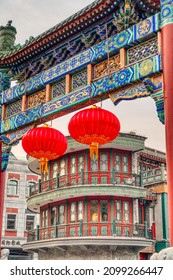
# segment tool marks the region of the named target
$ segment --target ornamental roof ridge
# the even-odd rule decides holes
[[[35,37],[31,36],[30,37],[29,39],[26,39],[25,43],[21,45],[19,44],[17,44],[16,48],[8,52],[4,53],[0,53],[0,59],[2,59],[14,54],[31,45],[41,39],[43,39],[47,36],[61,28],[72,21],[83,15],[90,10],[91,10],[96,7],[103,2],[103,4],[107,4],[104,2],[112,2],[112,0],[96,0],[91,3],[77,12],[72,15],[68,17],[64,20],[57,24],[40,34]]]
[[[27,39],[23,45],[17,44],[13,50],[11,51],[5,52],[0,53],[1,65],[3,64],[3,60],[13,59],[14,55],[19,54],[20,54],[21,57],[22,51],[24,56],[28,53],[28,49],[33,48],[31,47],[37,44],[38,44],[38,49],[43,43],[44,39],[47,43],[50,39],[47,37],[51,37],[50,42],[54,37],[56,32],[60,32],[63,27],[65,30],[70,28],[74,22],[78,20],[77,24],[80,25],[81,23],[80,24],[81,17],[88,13],[90,13],[93,19],[93,12],[97,13],[97,17],[101,17],[101,10],[106,10],[104,9],[108,7],[109,12],[107,13],[114,13],[112,12],[110,7],[114,6],[114,8],[120,8],[120,4],[125,1],[119,0],[116,1],[112,0],[96,0],[91,3],[77,12],[67,18],[54,26],[50,28],[46,31],[42,33],[35,37],[31,36]],[[148,4],[148,9],[152,4],[154,8],[155,6],[155,10],[158,10],[160,1],[158,0],[144,0],[139,3],[137,2],[139,1],[134,0],[133,2],[140,6],[141,9],[144,9],[143,5],[144,6]],[[98,11],[96,9],[98,8],[101,7]],[[89,17],[88,15],[86,19],[90,18]],[[106,13],[104,16],[106,16],[107,12]],[[74,29],[74,25],[73,28],[71,29]]]

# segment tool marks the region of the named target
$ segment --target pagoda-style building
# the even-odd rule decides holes
[[[25,133],[32,128],[46,122],[109,98],[116,107],[120,101],[150,96],[155,102],[158,115],[158,120],[165,124],[167,157],[169,230],[169,238],[166,229],[168,223],[164,220],[165,229],[159,241],[163,241],[164,247],[168,246],[168,237],[173,247],[173,222],[172,207],[173,191],[171,184],[173,165],[173,135],[172,112],[173,105],[172,86],[173,53],[169,51],[173,43],[173,1],[141,0],[132,1],[128,0],[97,0],[86,7],[50,29],[36,37],[30,37],[23,46],[15,44],[16,29],[12,25],[12,21],[8,21],[7,26],[0,26],[0,82],[1,104],[1,149],[2,153],[1,180],[8,163],[8,157],[12,146],[20,141]],[[38,250],[47,252],[58,238],[67,238],[68,242],[57,244],[58,251],[65,252],[76,251],[76,245],[81,253],[84,249],[89,256],[97,257],[97,250],[103,250],[102,245],[108,247],[101,256],[107,258],[110,253],[110,247],[113,258],[118,258],[115,251],[120,249],[125,258],[130,255],[137,259],[137,252],[148,246],[154,246],[157,239],[155,225],[148,216],[147,208],[155,204],[153,196],[148,198],[146,182],[140,176],[149,161],[153,169],[152,163],[159,167],[165,162],[152,154],[148,156],[149,151],[144,151],[135,161],[133,157],[141,147],[144,140],[136,135],[129,135],[121,134],[120,138],[125,145],[116,142],[100,148],[97,162],[93,161],[88,157],[87,148],[83,148],[72,139],[68,138],[69,146],[68,151],[55,162],[49,161],[48,178],[43,178],[37,188],[31,192],[31,196],[28,200],[28,209],[41,212],[41,223],[31,241],[31,234],[24,249],[33,249],[36,245]],[[4,185],[1,182],[0,222],[2,219],[2,213]],[[29,168],[35,172],[39,170],[34,169],[35,161],[30,161]],[[166,193],[165,188],[160,187],[160,191],[153,186],[155,192]],[[164,206],[164,214],[166,208],[165,195],[161,198]],[[121,169],[116,171],[116,162],[120,162]],[[90,246],[94,248],[96,254],[90,253]],[[11,88],[11,81],[17,81],[16,85]],[[81,243],[74,243],[76,235]],[[131,145],[126,142],[127,138]],[[64,248],[68,245],[70,249]]]

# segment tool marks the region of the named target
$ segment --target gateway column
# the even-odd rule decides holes
[[[163,78],[164,100],[165,123],[166,143],[167,165],[167,173],[168,195],[168,204],[169,226],[169,230],[170,246],[173,246],[173,0],[160,0],[161,8],[161,25],[162,47],[162,54],[163,74]]]

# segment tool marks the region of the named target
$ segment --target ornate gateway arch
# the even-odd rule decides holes
[[[171,215],[171,202],[173,198],[173,190],[171,185],[173,165],[173,120],[173,100],[172,96],[173,88],[172,82],[173,54],[170,50],[173,43],[173,0],[150,0],[133,1],[129,0],[96,0],[85,8],[35,38],[31,37],[22,45],[15,45],[15,38],[16,30],[11,21],[5,26],[0,26],[0,81],[1,103],[1,145],[2,157],[1,178],[8,163],[8,158],[12,145],[18,143],[26,131],[34,126],[56,118],[108,98],[116,105],[121,101],[150,96],[154,99],[159,120],[165,125],[166,129],[169,211],[170,241],[173,246],[173,215]],[[1,211],[3,202],[3,191],[1,183]],[[11,81],[17,81],[17,85],[10,87]]]

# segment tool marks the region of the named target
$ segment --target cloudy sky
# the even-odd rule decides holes
[[[22,44],[31,36],[36,36],[57,24],[79,10],[83,8],[92,2],[94,2],[90,0],[30,0],[26,1],[20,0],[0,0],[0,25],[6,25],[8,20],[13,20],[13,26],[15,26],[17,30],[16,43],[20,43]],[[102,103],[102,107],[111,111],[117,115],[121,123],[121,131],[126,132],[135,131],[136,133],[147,137],[146,144],[149,147],[165,151],[165,138],[164,125],[161,124],[157,116],[155,104],[153,100],[149,97],[131,101],[124,101],[120,103],[115,107],[110,100],[107,100]],[[69,114],[68,116],[55,120],[52,122],[53,127],[59,130],[66,135],[68,135],[68,129],[67,131],[68,122],[72,114]],[[18,146],[13,148],[15,155],[23,157],[25,154],[21,147],[21,143]]]

